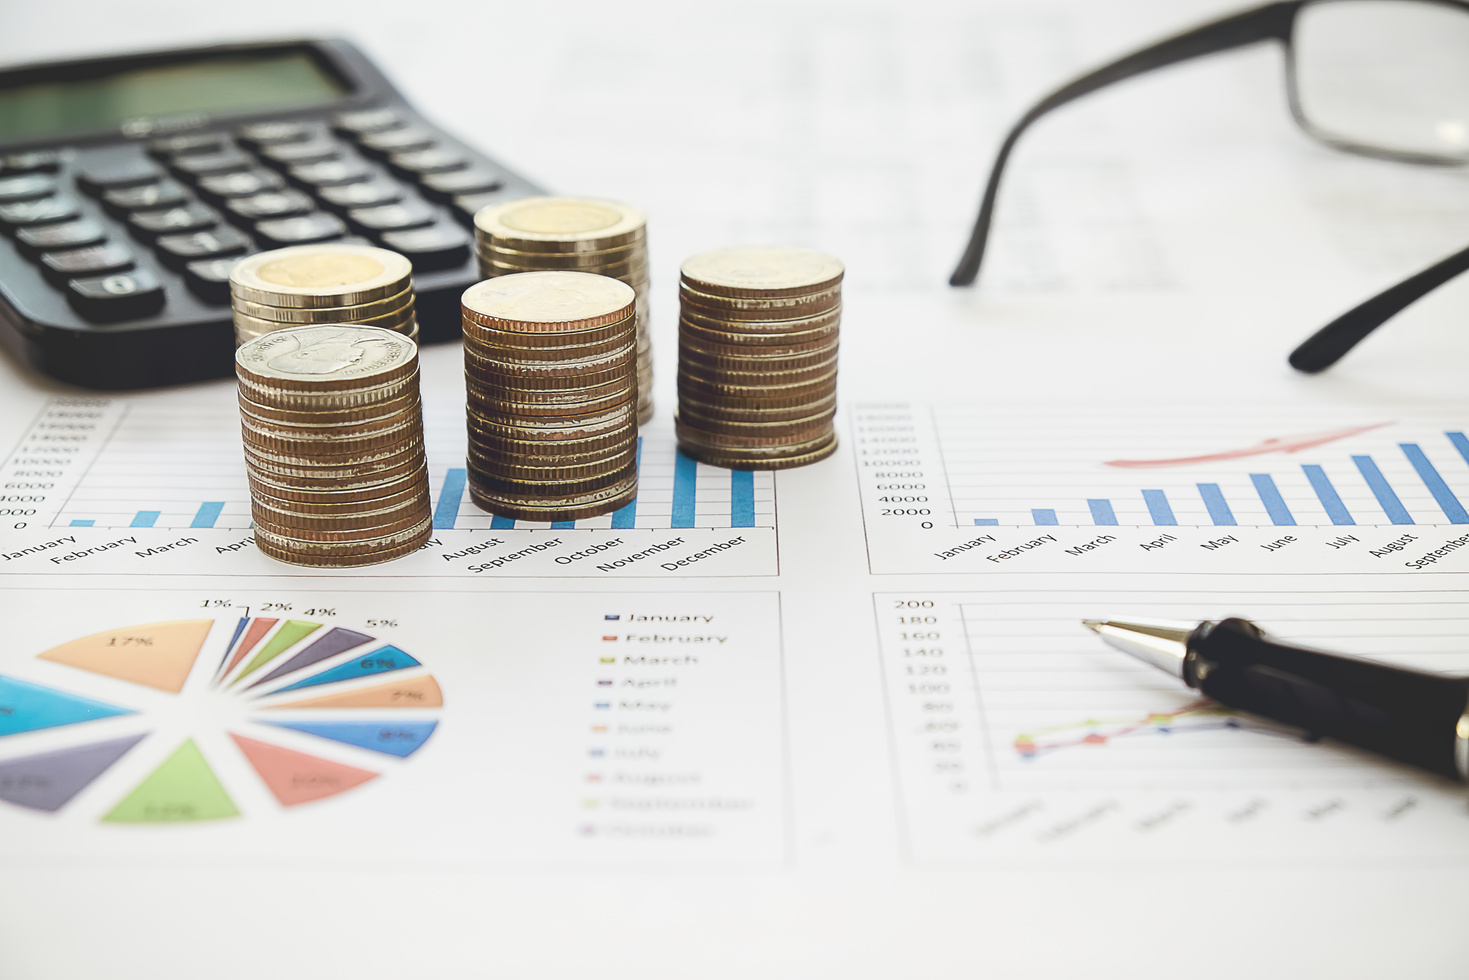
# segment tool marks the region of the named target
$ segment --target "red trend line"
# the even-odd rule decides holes
[[[1275,453],[1294,453],[1392,424],[1391,421],[1370,425],[1286,438],[1270,438],[1253,447],[1199,456],[1157,460],[1117,460],[1104,462],[1106,466],[1125,468],[1144,468],[1178,466],[1232,460],[1251,456]]]

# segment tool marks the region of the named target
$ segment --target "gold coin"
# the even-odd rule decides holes
[[[334,514],[315,513],[277,508],[261,497],[252,498],[252,516],[254,523],[282,536],[346,541],[380,537],[408,529],[422,520],[431,510],[426,487],[416,498],[394,506]]]
[[[609,370],[634,371],[637,363],[636,344],[629,343],[590,355],[580,350],[559,358],[533,358],[522,360],[514,352],[501,349],[490,351],[479,345],[465,345],[466,371],[478,374],[512,376],[565,376],[586,375]]]
[[[755,298],[722,296],[701,291],[684,281],[680,281],[679,300],[715,315],[726,315],[734,319],[795,318],[824,312],[840,303],[841,295],[840,284],[817,292],[787,296]]]
[[[285,431],[263,431],[242,424],[242,440],[245,445],[262,452],[307,459],[339,458],[344,456],[393,450],[400,446],[422,440],[423,428],[421,418],[415,417],[392,428],[362,432],[345,432],[335,437],[319,434],[314,438],[304,438],[298,434]]]
[[[844,270],[841,261],[812,249],[789,247],[734,247],[698,254],[685,261],[681,269],[682,280],[699,292],[732,297],[761,298],[805,295],[830,289],[840,283]]]
[[[279,425],[311,430],[343,426],[368,425],[389,420],[411,410],[422,411],[419,394],[416,388],[387,401],[377,402],[340,411],[289,411],[258,404],[248,398],[243,389],[237,396],[242,413],[262,425]]]
[[[708,358],[681,351],[678,369],[679,375],[686,375],[705,382],[741,386],[779,386],[804,383],[836,372],[837,358],[829,357],[812,365],[787,369],[784,363],[770,359],[764,366],[741,360]]]
[[[551,408],[575,409],[591,414],[603,414],[626,402],[634,401],[637,396],[635,378],[620,378],[610,383],[584,388],[547,388],[511,387],[496,383],[487,384],[475,377],[466,375],[466,390],[469,403],[479,415],[503,415],[536,406]]]
[[[281,496],[288,491],[306,493],[333,491],[349,492],[364,491],[378,492],[382,488],[410,478],[426,466],[426,459],[420,454],[418,457],[406,457],[403,461],[388,467],[368,468],[367,472],[348,474],[330,471],[326,473],[311,471],[305,475],[277,473],[270,469],[246,461],[247,476],[253,485],[257,483],[264,487],[273,487],[272,496]]]
[[[317,393],[338,390],[358,390],[374,385],[387,385],[417,373],[417,345],[411,340],[390,331],[374,327],[331,325],[317,325],[276,330],[237,349],[235,357],[238,377],[259,387],[281,391]]]
[[[426,466],[422,466],[407,475],[385,482],[344,489],[315,487],[301,488],[262,480],[253,473],[247,474],[251,491],[275,501],[291,502],[297,504],[327,507],[367,505],[377,501],[391,499],[428,489]]]
[[[604,458],[582,461],[566,460],[563,465],[535,465],[530,462],[509,462],[499,454],[487,455],[471,443],[467,456],[468,461],[480,473],[502,480],[559,488],[583,481],[603,480],[621,474],[634,462],[633,452],[625,450]]]
[[[825,459],[834,453],[838,444],[834,433],[829,441],[816,448],[797,453],[782,455],[756,454],[734,450],[721,450],[680,443],[680,449],[687,455],[709,465],[738,470],[771,470],[797,468]]]
[[[505,330],[539,333],[562,333],[580,331],[633,319],[635,294],[631,287],[614,279],[581,272],[550,271],[522,273],[487,279],[468,288],[462,296],[462,307],[465,317],[480,324]]]
[[[349,567],[378,563],[409,554],[421,547],[432,535],[432,519],[428,518],[408,530],[373,539],[345,542],[322,541],[278,534],[268,529],[256,528],[254,535],[258,548],[268,556],[295,564],[317,567]]]
[[[325,243],[282,248],[244,257],[231,270],[231,294],[252,303],[285,307],[344,307],[382,300],[409,288],[412,270],[409,260],[395,252],[371,246],[342,243]]]
[[[712,398],[702,397],[695,393],[680,392],[679,403],[680,414],[690,424],[698,418],[738,422],[782,422],[805,418],[833,409],[837,403],[837,394],[833,391],[827,394],[789,398],[729,397]]]
[[[729,345],[682,337],[679,344],[679,362],[719,371],[758,373],[805,370],[828,364],[835,365],[839,344],[835,339],[814,347],[807,345],[793,349],[773,346]]]
[[[382,300],[351,306],[315,308],[285,307],[256,303],[239,298],[232,298],[232,310],[258,320],[291,323],[297,325],[317,323],[358,322],[412,309],[415,301],[413,289],[406,289],[401,292]]]
[[[644,357],[635,339],[624,334],[593,343],[551,347],[517,347],[486,343],[466,335],[464,347],[468,355],[482,360],[527,363],[551,363],[611,356],[630,348],[638,352],[638,356]]]
[[[774,335],[791,336],[839,327],[841,311],[840,305],[825,313],[800,319],[786,320],[729,320],[702,314],[685,304],[681,309],[680,322],[692,324],[702,327],[706,330],[733,334]]]
[[[511,436],[499,428],[480,427],[471,415],[467,420],[468,438],[483,447],[508,454],[532,457],[585,455],[624,450],[628,448],[636,449],[637,433],[630,419],[618,428],[577,438],[558,438],[550,439],[536,438],[521,432]]]
[[[476,233],[492,242],[525,251],[567,252],[608,250],[645,238],[646,218],[638,209],[613,201],[588,198],[558,197],[531,197],[486,207],[475,215]]]
[[[782,348],[794,352],[811,351],[836,342],[839,336],[839,328],[837,323],[816,331],[761,333],[745,331],[735,332],[710,329],[680,317],[679,332],[681,340],[686,338],[702,345],[720,345],[749,348]]]
[[[467,419],[470,425],[487,433],[502,434],[509,438],[530,439],[541,441],[584,438],[605,434],[631,425],[635,409],[632,403],[628,402],[605,414],[587,417],[566,418],[548,417],[518,417],[507,422],[498,417],[488,418],[475,413],[473,404],[467,405]]]
[[[796,454],[814,450],[823,446],[828,439],[834,437],[831,425],[818,425],[775,436],[762,436],[742,434],[735,435],[711,431],[691,425],[682,420],[681,413],[675,413],[675,432],[680,445],[696,445],[712,451],[776,454]]]
[[[465,317],[462,322],[462,332],[467,345],[486,348],[493,357],[496,350],[522,350],[528,352],[546,351],[548,356],[572,355],[579,350],[593,351],[601,345],[620,345],[636,341],[636,324],[632,318],[589,330],[558,333],[534,333],[505,331],[486,327]],[[541,356],[529,353],[525,356]]]
[[[577,479],[554,476],[539,478],[516,474],[505,475],[479,464],[473,455],[466,458],[469,476],[484,489],[545,499],[551,502],[567,498],[580,498],[601,492],[606,488],[617,484],[636,474],[636,462],[630,459],[612,470]]]
[[[540,498],[529,498],[516,494],[505,494],[477,486],[471,478],[469,485],[471,499],[478,507],[489,512],[514,519],[541,522],[571,521],[603,515],[621,509],[637,497],[638,479],[634,476],[621,484],[590,494],[550,501]]]
[[[550,252],[518,249],[502,241],[481,234],[477,235],[477,254],[486,262],[502,261],[506,264],[542,268],[565,268],[559,265],[539,266],[543,262],[579,262],[591,265],[613,265],[631,263],[640,258],[646,259],[647,251],[646,240],[637,240],[621,246],[600,250],[580,249],[569,252]]]

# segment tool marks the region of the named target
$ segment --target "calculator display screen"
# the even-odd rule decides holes
[[[88,77],[36,82],[0,89],[0,141],[72,132],[111,129],[132,118],[194,114],[222,115],[300,107],[331,101],[344,93],[347,87],[306,51],[275,51],[267,53],[223,55],[122,69]]]

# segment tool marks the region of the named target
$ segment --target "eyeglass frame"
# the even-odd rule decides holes
[[[1458,166],[1469,164],[1469,160],[1374,146],[1332,135],[1311,122],[1301,104],[1295,58],[1294,33],[1301,11],[1309,6],[1351,0],[1278,0],[1235,13],[1171,36],[1104,65],[1056,89],[1029,109],[1009,131],[995,156],[971,236],[948,284],[959,288],[974,285],[987,247],[1001,178],[1018,138],[1046,113],[1111,84],[1167,66],[1268,41],[1279,41],[1285,48],[1287,101],[1293,118],[1306,134],[1333,148],[1363,156],[1421,165]],[[1291,353],[1288,363],[1305,373],[1317,373],[1331,366],[1379,326],[1414,302],[1469,269],[1469,248],[1463,249],[1358,305],[1318,330]],[[1459,10],[1469,17],[1469,0],[1402,0]]]

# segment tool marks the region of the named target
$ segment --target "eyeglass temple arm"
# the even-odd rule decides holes
[[[1000,181],[1007,161],[1020,135],[1047,112],[1108,85],[1161,67],[1271,39],[1288,40],[1295,13],[1304,0],[1288,0],[1264,5],[1203,25],[1157,43],[1095,70],[1056,90],[1028,111],[1009,132],[997,153],[984,193],[980,210],[964,254],[949,281],[951,286],[970,286],[976,280],[985,250]]]
[[[1291,366],[1305,373],[1318,373],[1333,365],[1355,346],[1389,319],[1440,286],[1469,270],[1469,247],[1450,256],[1348,311],[1322,328],[1298,346],[1288,358]]]

